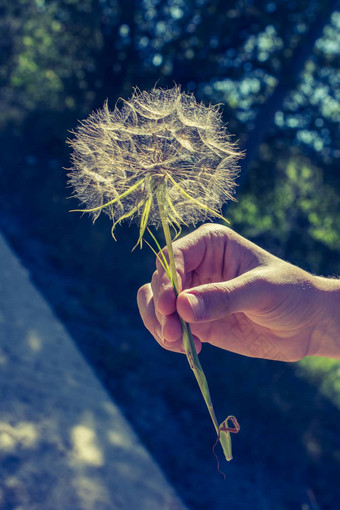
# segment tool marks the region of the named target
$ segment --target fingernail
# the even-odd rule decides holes
[[[198,295],[189,293],[185,295],[187,298],[193,313],[195,319],[198,320],[202,318],[203,318],[205,311],[205,307],[203,299]]]

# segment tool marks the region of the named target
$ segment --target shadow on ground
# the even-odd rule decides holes
[[[1,385],[0,442],[0,505],[2,510],[20,509],[33,510],[105,510],[138,508],[142,510],[184,510],[183,506],[117,407],[94,374],[90,366],[84,359],[63,326],[55,317],[46,302],[30,281],[29,276],[0,235],[0,257],[2,264],[0,283],[0,372]]]

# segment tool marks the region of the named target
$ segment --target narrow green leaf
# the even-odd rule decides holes
[[[175,187],[177,187],[184,197],[188,199],[196,204],[201,208],[212,214],[216,217],[222,220],[227,223],[229,223],[229,221],[216,211],[210,208],[196,199],[189,195],[168,173],[167,176],[172,183],[173,183]]]
[[[161,263],[163,268],[167,274],[169,278],[174,287],[173,279],[171,273],[170,268],[167,261],[163,251],[158,242],[156,238],[150,229],[147,226],[147,229],[150,235],[155,243],[158,250],[158,253],[149,245],[154,253],[155,253],[157,258],[159,259]],[[175,292],[176,294],[176,290],[174,286]]]
[[[114,222],[111,228],[111,234],[114,240],[116,240],[114,235],[114,231],[117,225],[118,224],[122,221],[130,217],[136,212],[138,211],[139,203],[138,206],[135,207],[127,213],[123,215],[117,220]]]
[[[143,238],[147,225],[150,212],[152,204],[152,194],[145,202],[144,208],[141,217],[140,225],[139,240],[137,241],[137,245],[139,241],[141,248],[142,246],[142,242]]]
[[[186,227],[190,227],[188,225],[182,218],[176,210],[172,202],[168,193],[165,193],[166,197],[166,201],[170,208],[173,214],[178,218],[179,222],[180,223],[184,224]]]
[[[88,209],[77,209],[69,211],[71,212],[85,212],[89,213],[90,212],[94,212],[100,210],[121,200],[129,195],[134,191],[140,187],[141,185],[145,180],[145,178],[143,178],[132,186],[126,191],[117,197],[110,201],[100,206],[94,208]]]

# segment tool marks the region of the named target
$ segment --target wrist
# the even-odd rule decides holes
[[[323,278],[315,276],[313,277],[315,289],[315,315],[316,319],[310,340],[310,346],[308,355],[313,356],[319,356],[340,359],[340,279]]]

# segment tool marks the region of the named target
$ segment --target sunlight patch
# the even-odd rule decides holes
[[[42,348],[42,341],[35,330],[30,330],[27,335],[27,342],[30,348],[35,352],[39,352]]]
[[[114,445],[127,448],[131,448],[131,441],[127,436],[122,434],[123,433],[114,430],[110,430],[107,435],[108,439],[109,442]]]
[[[37,440],[38,435],[36,429],[36,428],[33,424],[25,422],[18,423],[15,427],[5,422],[0,422],[0,450],[13,451],[17,447],[29,448],[34,446]]]
[[[104,460],[102,452],[96,443],[97,443],[95,432],[90,428],[83,425],[78,425],[73,428],[71,434],[73,446],[73,453],[77,460],[81,461],[87,464],[98,467],[104,465]]]

